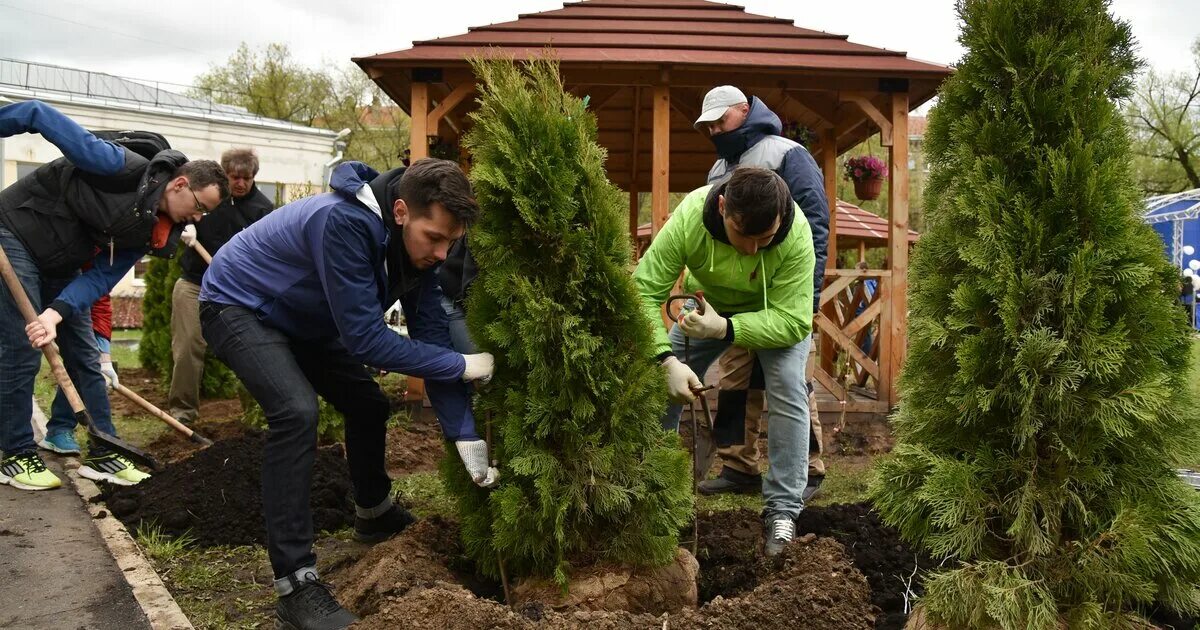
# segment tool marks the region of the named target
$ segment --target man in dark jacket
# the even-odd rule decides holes
[[[274,208],[273,203],[255,186],[255,178],[259,169],[259,159],[250,148],[233,148],[222,153],[221,166],[229,179],[231,195],[196,225],[185,228],[182,238],[185,246],[180,257],[181,275],[174,285],[172,296],[171,335],[173,369],[168,402],[170,414],[181,422],[190,423],[197,419],[199,412],[199,398],[206,346],[200,328],[198,298],[203,275],[208,266],[193,245],[198,242],[212,257],[236,234],[262,218]]]
[[[495,365],[491,354],[461,354],[452,350],[435,269],[479,212],[468,181],[455,162],[428,158],[382,176],[358,161],[341,164],[332,172],[331,192],[303,199],[280,208],[237,235],[219,252],[201,282],[200,315],[204,337],[216,356],[228,364],[263,408],[269,427],[262,471],[262,491],[269,555],[275,578],[278,627],[330,629],[348,626],[356,618],[340,606],[316,572],[309,496],[316,445],[319,394],[344,415],[347,457],[354,489],[356,539],[379,543],[412,522],[412,516],[391,501],[384,457],[389,403],[365,366],[422,378],[446,438],[453,441],[468,472],[479,486],[494,486],[499,473],[488,465],[486,443],[476,432],[470,407],[468,382],[490,380]],[[399,336],[385,325],[384,310],[398,299],[403,307],[411,340]]]
[[[166,149],[148,159],[119,145],[100,139],[45,103],[30,101],[0,107],[0,138],[27,132],[38,133],[62,150],[64,157],[44,165],[0,193],[0,243],[36,310],[42,311],[35,322],[26,326],[10,291],[0,285],[0,452],[0,482],[26,491],[58,487],[62,482],[46,468],[36,451],[31,424],[33,387],[41,362],[38,349],[58,339],[65,365],[84,400],[105,400],[105,385],[89,315],[91,305],[113,287],[139,259],[148,253],[170,257],[185,222],[198,220],[228,194],[228,182],[219,165],[211,161],[190,161],[180,152]],[[123,457],[92,447],[78,472],[87,478],[136,482],[145,476]],[[109,408],[89,409],[100,430],[114,433]],[[93,267],[81,274],[80,267],[91,259]]]
[[[727,85],[714,88],[706,94],[696,128],[710,136],[719,156],[708,176],[708,183],[715,184],[728,180],[737,167],[756,167],[771,169],[784,179],[792,197],[808,220],[816,258],[813,279],[813,313],[818,312],[827,254],[829,216],[823,176],[814,159],[802,145],[781,136],[782,125],[778,116],[756,97],[749,100],[735,87]],[[735,493],[759,494],[762,482],[757,444],[764,401],[762,370],[750,351],[734,346],[720,358],[721,377],[716,435],[723,466],[718,478],[701,482],[699,489],[702,494]],[[808,382],[810,423],[808,484],[803,497],[805,501],[813,498],[824,477],[825,467],[821,457],[821,429],[812,384]],[[714,443],[701,436],[702,446],[706,447],[704,461],[711,465]],[[810,381],[814,357],[810,353],[805,381]],[[701,476],[707,472],[709,466],[702,464]]]

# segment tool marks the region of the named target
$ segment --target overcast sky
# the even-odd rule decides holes
[[[464,33],[469,26],[514,20],[519,14],[561,8],[563,0],[437,0],[432,2],[362,0],[346,3],[323,0],[209,0],[201,2],[126,0],[80,1],[56,0],[0,0],[0,57],[42,62],[136,78],[186,84],[211,65],[224,62],[242,41],[256,47],[282,41],[305,64],[346,63],[352,57],[408,48],[412,41]],[[907,52],[913,58],[951,64],[961,56],[953,0],[858,0],[852,3],[823,0],[739,0],[748,12],[792,19],[797,26],[848,35],[853,42]],[[1189,46],[1200,34],[1200,0],[1113,0],[1113,12],[1131,22],[1140,46],[1140,54],[1157,70],[1187,70],[1192,67]]]

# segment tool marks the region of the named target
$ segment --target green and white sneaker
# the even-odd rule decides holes
[[[96,481],[103,481],[117,485],[126,486],[133,486],[152,476],[137,469],[132,462],[122,456],[114,453],[98,456],[88,456],[78,470],[80,476]]]
[[[35,451],[16,454],[0,460],[0,483],[7,484],[22,490],[47,490],[60,487],[63,483],[55,474],[47,469],[43,461]]]

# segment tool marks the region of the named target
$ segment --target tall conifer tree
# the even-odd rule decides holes
[[[1137,626],[1142,612],[1154,599],[1186,612],[1200,609],[1200,502],[1172,471],[1181,456],[1197,453],[1197,426],[1189,398],[1189,330],[1176,303],[1178,275],[1165,259],[1161,242],[1138,218],[1141,201],[1131,176],[1129,138],[1115,100],[1128,96],[1137,64],[1129,25],[1109,16],[1107,0],[961,0],[958,6],[966,55],[942,90],[926,138],[932,170],[926,194],[928,225],[912,259],[908,357],[900,383],[903,399],[894,425],[898,440],[894,458],[882,465],[871,493],[879,511],[909,539],[950,560],[926,582],[925,604],[933,618],[951,627],[1096,628]]]
[[[623,200],[605,175],[605,152],[596,142],[597,122],[582,100],[564,92],[556,62],[545,60],[522,63],[495,59],[474,61],[481,103],[465,142],[474,161],[470,176],[484,214],[470,231],[469,242],[480,271],[467,299],[468,323],[478,346],[497,355],[497,378],[481,390],[475,407],[480,434],[490,413],[494,448],[502,473],[500,486],[491,492],[474,486],[452,456],[442,472],[460,505],[463,537],[468,554],[494,576],[498,550],[514,575],[549,575],[565,586],[571,565],[604,560],[636,565],[666,564],[674,557],[680,531],[692,515],[690,463],[676,436],[663,431],[658,421],[667,403],[663,371],[649,354],[652,324],[644,318],[630,273],[632,261]]]

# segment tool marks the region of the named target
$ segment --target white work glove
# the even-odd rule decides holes
[[[181,240],[187,247],[194,247],[197,241],[196,228],[194,224],[189,224],[184,227],[181,236]]]
[[[119,383],[118,377],[113,364],[111,361],[102,361],[100,364],[100,370],[107,381],[110,390],[114,389]]]
[[[494,374],[495,364],[494,357],[492,354],[484,352],[475,354],[463,354],[466,365],[462,378],[464,382],[478,381],[485,385],[490,382]]]
[[[669,356],[661,363],[666,370],[668,384],[669,398],[674,403],[683,404],[691,402],[694,398],[693,390],[701,388],[702,383],[693,370],[674,356]]]
[[[481,439],[465,440],[455,442],[456,448],[465,467],[472,479],[478,486],[486,488],[492,487],[498,483],[499,475],[498,469],[489,465],[487,458],[487,442]]]
[[[695,339],[724,339],[727,328],[727,320],[719,314],[701,298],[700,303],[705,314],[700,314],[701,308],[693,309],[679,318],[679,326],[686,335]]]

